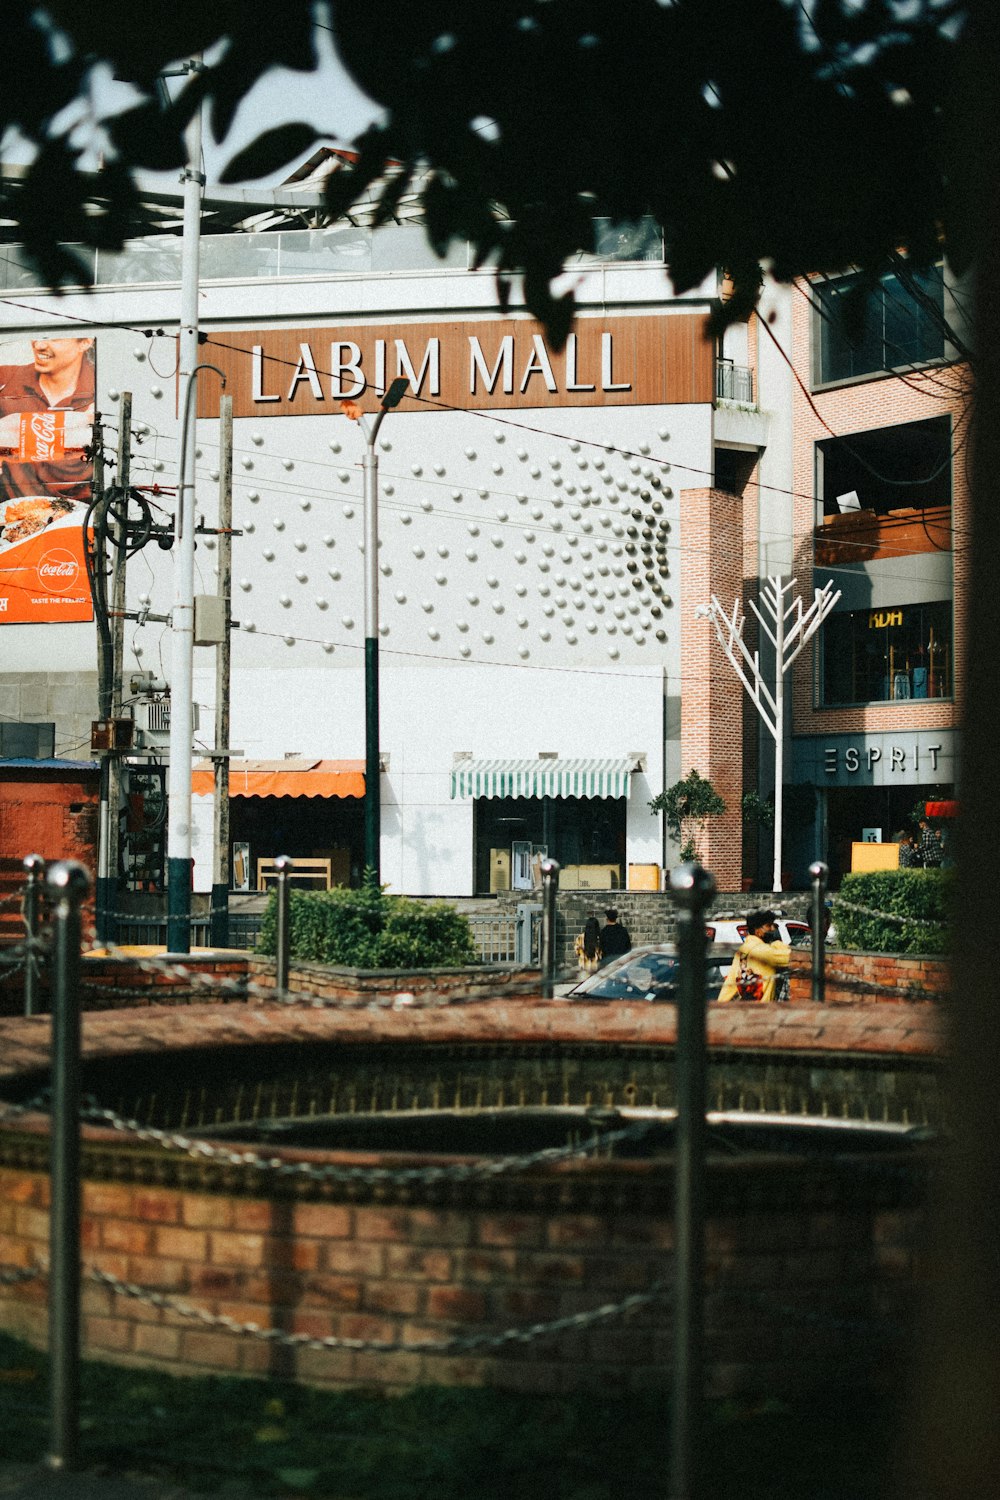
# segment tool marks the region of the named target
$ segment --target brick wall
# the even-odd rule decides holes
[[[476,1194],[477,1203],[407,1193],[407,1202],[355,1201],[332,1194],[322,1200],[263,1196],[253,1177],[222,1192],[88,1177],[83,1190],[84,1263],[145,1288],[177,1296],[215,1315],[310,1336],[414,1343],[485,1333],[573,1315],[648,1288],[672,1273],[672,1174],[668,1163],[584,1163],[548,1170],[547,1179]],[[713,1396],[778,1397],[810,1389],[868,1389],[895,1378],[885,1354],[899,1350],[910,1318],[922,1215],[911,1162],[890,1156],[878,1180],[855,1171],[848,1151],[838,1164],[781,1160],[713,1161],[707,1177],[707,1379]],[[89,1356],[189,1373],[276,1375],[328,1386],[369,1385],[399,1391],[418,1383],[489,1384],[540,1393],[609,1385],[624,1392],[669,1383],[672,1351],[669,1312],[659,1303],[587,1330],[495,1351],[436,1356],[409,1349],[394,1352],[282,1349],[140,1302],[85,1279],[82,1302],[83,1348]],[[35,1265],[47,1254],[48,1178],[42,1170],[0,1168],[0,1264]],[[0,1326],[41,1346],[48,1335],[44,1283],[0,1287]]]
[[[681,545],[684,558],[680,589],[681,625],[681,776],[693,768],[709,779],[726,804],[726,814],[710,820],[698,843],[701,862],[713,871],[720,890],[738,891],[742,877],[743,688],[722,655],[711,623],[695,618],[694,609],[716,595],[728,610],[736,597],[743,601],[746,575],[743,500],[715,489],[689,489],[680,493]]]
[[[952,448],[960,448],[952,469],[952,531],[957,543],[953,552],[955,603],[954,659],[956,700],[923,700],[819,710],[812,705],[816,644],[804,651],[794,670],[794,732],[820,734],[952,727],[960,723],[961,677],[965,635],[965,598],[968,548],[964,544],[970,529],[970,495],[968,465],[963,461],[961,447],[970,398],[968,367],[960,365],[913,373],[903,378],[883,377],[811,394],[809,400],[797,386],[793,387],[794,453],[794,526],[798,540],[796,566],[800,581],[812,577],[815,479],[815,442],[831,437],[949,414],[953,417]],[[809,388],[810,384],[810,307],[806,296],[796,296],[793,305],[793,361]]]
[[[941,1001],[949,998],[951,991],[950,965],[947,959],[912,955],[897,955],[832,949],[827,953],[825,995],[827,1004],[868,1002],[909,1003],[916,1001]],[[811,988],[811,952],[793,949],[791,968],[791,998],[793,1002],[809,1000]]]

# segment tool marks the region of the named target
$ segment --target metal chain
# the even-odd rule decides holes
[[[50,1091],[47,1089],[26,1103],[18,1104],[0,1103],[0,1123],[30,1113],[49,1113]]]
[[[22,895],[19,891],[1,900],[0,901],[0,911],[12,909],[16,907],[20,908],[22,901]]]
[[[306,991],[291,991],[263,985],[248,978],[209,975],[182,963],[170,963],[154,955],[137,955],[111,942],[98,943],[95,938],[95,944],[104,950],[104,955],[112,961],[138,968],[142,972],[172,979],[177,983],[187,983],[193,990],[232,996],[240,1000],[258,999],[270,1005],[283,1005],[291,1007],[334,1008],[339,1011],[388,1008],[396,1003],[395,997],[378,998],[364,997],[354,1000],[327,997]]]
[[[319,1337],[262,1327],[254,1322],[244,1323],[225,1315],[213,1314],[172,1295],[143,1289],[95,1266],[85,1270],[91,1279],[119,1294],[210,1326],[288,1348],[345,1349],[360,1352],[403,1352],[445,1355],[497,1348],[513,1342],[527,1343],[546,1336],[581,1330],[603,1321],[624,1316],[628,1312],[669,1296],[670,1288],[666,1282],[655,1282],[647,1292],[632,1294],[617,1303],[607,1303],[589,1311],[545,1322],[507,1329],[499,1334],[480,1334],[457,1336],[447,1340],[427,1340],[409,1343],[397,1340],[368,1340],[333,1336]]]
[[[589,1141],[563,1147],[546,1148],[530,1154],[453,1165],[408,1168],[352,1167],[306,1162],[286,1162],[280,1158],[260,1156],[256,1152],[231,1150],[205,1140],[146,1126],[89,1102],[81,1111],[81,1119],[110,1126],[117,1131],[171,1150],[180,1150],[191,1156],[286,1177],[295,1177],[313,1182],[329,1181],[370,1185],[394,1183],[432,1183],[487,1180],[509,1173],[528,1171],[537,1166],[588,1156],[627,1140],[637,1139],[649,1131],[652,1122],[644,1120],[619,1130],[596,1135]]]
[[[47,1273],[47,1268],[40,1266],[18,1268],[0,1268],[0,1285],[12,1286],[45,1277]]]
[[[879,910],[858,904],[837,896],[834,900],[834,914],[839,907],[845,910],[903,925],[937,928],[948,925],[944,920],[940,920],[908,916]]]
[[[105,913],[107,917],[126,923],[158,923],[165,926],[168,916],[139,912],[123,912],[113,911]],[[231,914],[231,909],[228,905],[207,908],[202,912],[192,914],[183,920],[190,925],[202,924],[214,915]]]

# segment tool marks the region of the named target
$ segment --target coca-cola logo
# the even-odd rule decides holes
[[[71,552],[63,548],[51,548],[43,555],[36,568],[36,575],[40,585],[46,592],[59,594],[67,592],[75,585],[81,567]]]

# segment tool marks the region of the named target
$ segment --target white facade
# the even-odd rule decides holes
[[[664,705],[680,695],[681,620],[671,598],[684,562],[680,541],[680,493],[712,485],[715,412],[711,400],[660,405],[574,405],[568,392],[558,405],[473,411],[426,407],[388,413],[379,434],[382,814],[382,878],[394,891],[459,895],[473,892],[473,806],[449,794],[455,756],[643,757],[628,802],[626,863],[661,864],[666,853],[661,825],[647,801],[681,773],[678,731]],[[364,757],[363,432],[338,409],[322,359],[316,357],[322,393],[313,416],[238,415],[234,425],[233,637],[230,744],[248,759]],[[133,396],[132,484],[176,486],[179,448],[174,339],[142,330],[176,331],[177,286],[142,285],[54,299],[37,292],[2,306],[8,359],[30,358],[26,343],[35,329],[96,335],[98,393],[110,451],[122,391]],[[203,363],[218,363],[229,335],[284,326],[316,330],[316,351],[344,325],[394,326],[481,320],[485,339],[498,320],[492,273],[445,269],[205,282],[200,305]],[[710,289],[685,303],[674,300],[661,263],[583,268],[574,280],[581,319],[656,318],[707,310]],[[0,646],[6,671],[94,670],[94,625],[0,627]],[[173,595],[173,556],[150,543],[128,565],[128,609],[167,616]],[[170,677],[169,626],[148,618],[126,624],[126,689],[130,666]],[[217,516],[218,422],[202,418],[197,425],[197,511],[211,529]],[[201,711],[195,754],[213,744],[214,648],[196,647],[194,697]],[[211,798],[195,798],[195,888],[211,886]],[[667,547],[657,594],[645,582],[635,536],[652,519]],[[216,592],[216,543],[198,539],[195,591]],[[208,369],[199,376],[203,400],[214,402],[219,378]],[[173,494],[155,497],[164,519],[173,511]],[[264,369],[262,396],[283,372]],[[526,389],[541,389],[544,372],[536,371]]]

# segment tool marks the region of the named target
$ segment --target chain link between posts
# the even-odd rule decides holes
[[[844,910],[902,925],[912,925],[920,927],[941,928],[946,923],[934,919],[910,916],[880,910],[849,901],[838,895],[835,899],[835,908],[840,908]]]
[[[125,1135],[191,1156],[255,1171],[314,1182],[334,1182],[369,1185],[406,1184],[480,1181],[596,1154],[628,1140],[635,1141],[649,1132],[653,1123],[645,1120],[618,1130],[596,1134],[590,1140],[561,1147],[545,1148],[530,1154],[437,1167],[393,1168],[368,1168],[286,1161],[277,1157],[265,1157],[254,1152],[233,1150],[206,1140],[143,1125],[89,1101],[81,1111],[83,1121],[107,1125]]]

